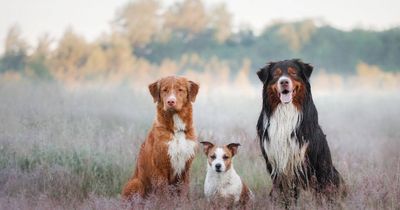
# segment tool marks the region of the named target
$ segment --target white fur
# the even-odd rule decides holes
[[[195,155],[196,141],[186,139],[185,130],[186,126],[180,117],[176,114],[173,115],[174,127],[175,131],[172,140],[168,142],[168,153],[173,170],[174,168],[175,175],[180,175],[184,170],[186,166],[186,162]]]
[[[172,94],[167,97],[167,101],[172,101],[170,100],[175,101],[176,101],[176,97],[174,91]]]
[[[235,202],[239,201],[241,194],[243,185],[241,179],[234,169],[233,165],[226,171],[226,167],[223,160],[224,150],[221,148],[216,148],[215,154],[217,158],[212,162],[211,166],[207,162],[207,174],[205,179],[204,190],[205,196],[210,199],[217,195],[227,198],[233,197]],[[222,172],[216,172],[215,166],[218,162],[222,164],[221,168]]]
[[[308,144],[305,144],[301,149],[298,143],[295,131],[301,120],[302,115],[292,103],[286,104],[280,103],[270,118],[268,131],[269,141],[264,141],[264,148],[267,154],[270,164],[271,162],[272,170],[271,175],[273,176],[281,174],[290,175],[296,174],[302,170],[301,166],[304,160],[304,157]],[[264,126],[267,126],[267,119],[265,116]],[[293,138],[290,134],[294,133]]]
[[[292,81],[289,77],[285,76],[281,76],[278,80],[277,82],[278,84],[278,91],[281,92],[283,91],[282,85],[280,85],[281,81],[283,80],[287,80],[289,82],[288,89],[290,91],[294,90],[293,89],[293,86]]]
[[[219,147],[215,150],[216,159],[213,160],[211,164],[211,166],[215,171],[216,169],[215,165],[217,164],[221,164],[221,168],[220,169],[223,173],[226,169],[225,162],[224,163],[223,157],[224,153],[225,153],[223,149]]]

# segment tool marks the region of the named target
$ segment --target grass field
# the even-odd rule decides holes
[[[120,201],[120,190],[132,173],[139,145],[144,141],[147,132],[154,118],[155,111],[151,96],[145,91],[136,91],[126,88],[107,90],[92,90],[67,91],[55,84],[35,84],[21,83],[0,83],[0,209],[123,209],[128,207]],[[314,98],[319,114],[319,122],[327,135],[334,162],[348,184],[349,196],[343,201],[342,209],[400,209],[400,96],[398,92],[377,92],[373,93],[352,91],[347,93],[332,92],[322,93],[314,91]],[[255,127],[261,104],[261,98],[258,93],[247,95],[233,91],[221,94],[217,91],[205,93],[201,91],[194,108],[194,118],[199,140],[209,140],[221,143],[240,142],[239,153],[235,160],[235,168],[256,195],[254,209],[277,209],[281,208],[268,201],[268,195],[271,185],[257,141]],[[180,207],[184,209],[213,209],[206,202],[203,195],[203,185],[206,164],[205,156],[199,151],[192,168],[190,201],[175,199],[161,200],[153,197],[141,207],[152,209],[174,209]],[[305,193],[299,200],[296,209],[312,209],[339,208],[323,204],[316,204],[312,197]]]

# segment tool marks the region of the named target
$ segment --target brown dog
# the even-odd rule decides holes
[[[170,76],[161,79],[149,85],[150,92],[157,104],[157,111],[156,118],[146,140],[141,146],[137,160],[135,171],[133,176],[125,186],[122,192],[122,196],[126,199],[128,199],[135,195],[139,195],[142,198],[158,189],[165,187],[172,186],[176,189],[178,194],[187,193],[189,185],[189,172],[197,145],[195,133],[192,121],[192,102],[194,102],[199,89],[199,85],[182,77]]]

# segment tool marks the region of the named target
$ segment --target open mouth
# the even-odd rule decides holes
[[[292,100],[294,91],[290,91],[286,89],[284,90],[280,93],[280,96],[279,96],[282,103],[287,104],[291,102]]]

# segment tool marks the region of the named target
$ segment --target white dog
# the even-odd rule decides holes
[[[216,146],[212,143],[204,141],[206,142],[199,142],[203,145],[205,154],[206,154],[208,159],[207,164],[207,173],[205,181],[204,188],[205,196],[208,198],[206,199],[215,201],[222,198],[226,201],[231,202],[234,204],[238,204],[245,205],[253,197],[252,193],[246,185],[242,181],[240,177],[236,172],[233,166],[233,157],[237,154],[239,143],[231,143],[227,145],[221,146]]]

